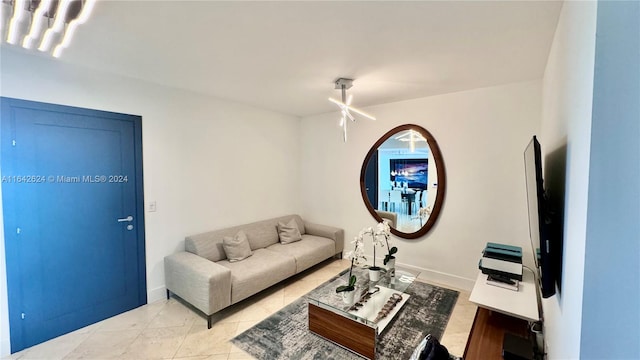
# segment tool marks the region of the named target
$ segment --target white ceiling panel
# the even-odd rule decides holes
[[[78,29],[75,39],[59,60],[178,88],[187,89],[292,115],[305,116],[338,110],[326,98],[339,96],[332,83],[339,77],[353,78],[354,106],[361,107],[542,77],[562,3],[554,1],[418,1],[411,2],[359,1],[349,2],[331,1],[285,2],[201,1],[102,1],[97,3],[89,21]]]

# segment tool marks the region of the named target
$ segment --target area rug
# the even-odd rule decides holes
[[[237,346],[256,358],[262,360],[296,360],[319,359],[352,360],[363,358],[308,331],[308,297],[313,296],[315,292],[336,290],[323,285],[317,288],[231,340]],[[405,292],[412,295],[405,305],[392,321],[380,338],[377,347],[377,359],[409,359],[415,348],[427,334],[433,334],[437,339],[441,339],[458,296],[459,292],[416,281]]]

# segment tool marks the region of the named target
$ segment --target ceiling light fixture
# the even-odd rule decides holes
[[[347,140],[347,117],[352,121],[356,120],[354,116],[350,113],[352,112],[372,120],[376,120],[376,118],[350,105],[353,99],[353,95],[351,93],[347,99],[345,91],[353,86],[353,79],[340,78],[335,81],[335,89],[341,89],[341,101],[331,98],[327,99],[331,102],[337,105],[341,111],[341,118],[339,123],[343,130],[343,138],[345,143]]]
[[[426,139],[420,133],[413,130],[408,130],[408,131],[401,135],[394,138],[397,140],[405,142],[410,142],[410,152],[415,152],[415,142],[418,141],[422,142],[426,142]]]
[[[69,45],[77,27],[82,24],[86,22],[95,4],[96,0],[86,0],[79,15],[77,19],[71,21],[68,26],[64,34],[62,42],[56,46],[53,52],[53,56],[57,58],[59,57],[63,49],[66,49]]]
[[[78,26],[86,22],[97,0],[0,0],[2,9],[0,25],[5,25],[5,19],[10,18],[7,28],[6,42],[15,45],[20,44],[26,49],[30,49],[39,43],[38,50],[42,52],[50,52],[53,47],[52,56],[59,57],[63,49],[67,48]],[[0,37],[4,38],[4,32],[5,26],[0,26]]]
[[[13,13],[11,19],[9,23],[9,27],[7,37],[7,42],[10,44],[17,44],[19,40],[19,28],[21,24],[26,18],[27,10],[25,10],[26,0],[15,0],[13,4]]]
[[[64,20],[67,16],[67,12],[70,4],[70,0],[62,0],[59,4],[57,9],[53,26],[47,29],[44,34],[38,50],[44,52],[49,51],[53,42],[53,38],[55,34],[61,33],[64,28]]]
[[[33,44],[42,31],[42,27],[47,19],[45,16],[45,12],[49,13],[48,12],[50,6],[51,0],[42,0],[34,14],[29,33],[25,38],[23,42],[23,47],[29,49],[33,46]]]

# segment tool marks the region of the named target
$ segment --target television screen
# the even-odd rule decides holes
[[[428,159],[390,159],[391,181],[395,181],[397,183],[408,183],[408,188],[419,189],[426,189],[428,178]]]
[[[526,185],[529,221],[529,225],[530,237],[534,259],[537,270],[537,276],[540,282],[542,295],[545,299],[555,294],[555,274],[552,258],[552,240],[549,235],[550,223],[544,191],[543,183],[541,153],[540,144],[534,135],[524,152]]]

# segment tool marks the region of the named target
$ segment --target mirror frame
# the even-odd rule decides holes
[[[446,189],[446,182],[445,167],[442,155],[438,145],[435,139],[429,131],[418,125],[412,124],[405,124],[394,128],[383,135],[380,139],[376,141],[367,154],[362,165],[360,175],[360,187],[362,199],[371,215],[380,223],[383,219],[378,215],[369,200],[367,195],[365,183],[365,173],[367,165],[375,151],[387,140],[401,131],[414,130],[420,133],[426,140],[436,164],[436,172],[438,177],[438,181],[436,199],[431,213],[425,225],[420,229],[413,233],[407,233],[401,232],[391,227],[391,233],[399,237],[406,239],[415,239],[423,236],[433,227],[439,216],[444,200]]]

